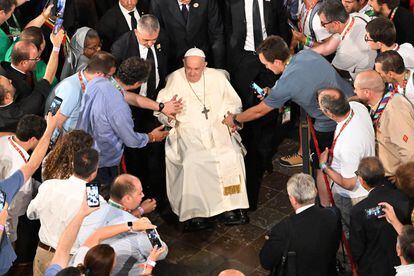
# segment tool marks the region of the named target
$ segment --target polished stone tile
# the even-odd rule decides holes
[[[185,233],[178,238],[176,239],[178,239],[192,245],[193,246],[197,248],[202,249],[206,247],[209,244],[213,242],[223,235],[223,231],[215,227],[213,228],[202,231],[193,232]]]
[[[278,191],[286,190],[286,185],[287,181],[289,178],[289,176],[282,174],[278,172],[275,172],[273,173],[264,179],[263,178],[262,186],[268,187]]]
[[[286,216],[285,214],[273,209],[266,207],[260,207],[260,208],[253,212],[252,213],[250,217],[250,223],[254,225],[267,230],[271,229],[274,225],[280,221]]]
[[[181,260],[192,256],[197,253],[200,249],[197,248],[191,245],[180,240],[174,240],[172,243],[168,244],[168,250],[169,250],[167,258],[169,263],[176,264]]]
[[[268,202],[271,199],[276,196],[279,192],[279,191],[274,189],[267,186],[262,186],[260,192],[259,196],[258,203],[259,206],[264,204]]]
[[[264,205],[265,207],[273,209],[283,213],[287,215],[292,213],[293,211],[292,207],[290,203],[288,195],[284,193],[280,192],[279,194],[270,200]]]
[[[256,226],[252,224],[245,224],[247,225],[243,225],[235,226],[231,227],[230,230],[226,232],[225,236],[228,236],[237,239],[242,243],[246,245],[250,244],[252,242],[262,235],[267,232],[266,230],[260,227]]]
[[[208,251],[215,253],[215,254],[227,257],[231,256],[241,247],[247,245],[242,241],[240,241],[237,237],[233,237],[225,235],[208,245],[205,249]]]

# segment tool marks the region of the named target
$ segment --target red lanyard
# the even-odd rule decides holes
[[[13,141],[12,137],[10,137],[12,136],[8,137],[8,139],[10,143],[19,154],[21,156],[25,163],[29,162],[28,161],[23,153],[20,149]]]
[[[397,12],[398,7],[394,8],[390,16],[390,19],[392,22],[395,16],[396,10]]]
[[[351,22],[348,26],[344,33],[341,37],[341,39],[342,41],[351,29],[352,28],[355,21],[355,18],[352,17]]]
[[[349,123],[353,117],[354,115],[354,113],[352,109],[350,115],[341,128],[338,134],[334,139],[332,143],[332,145],[329,151],[330,161],[330,163],[332,163],[334,154],[334,150],[337,140],[343,131]]]
[[[85,84],[83,80],[82,74],[80,70],[78,73],[78,76],[80,83],[83,94],[84,93],[86,89]]]

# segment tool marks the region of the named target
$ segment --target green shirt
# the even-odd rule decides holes
[[[39,60],[36,64],[36,67],[34,71],[33,72],[36,79],[38,81],[42,79],[44,77],[46,69],[46,64],[43,60]],[[6,52],[3,60],[10,62],[11,58],[11,53],[14,46],[14,44],[19,40],[17,40],[11,44]],[[58,82],[58,81],[55,76],[54,78],[51,85],[52,89]]]
[[[7,51],[12,43],[11,42],[11,41],[5,32],[0,28],[0,61],[4,61],[5,60],[5,56]]]

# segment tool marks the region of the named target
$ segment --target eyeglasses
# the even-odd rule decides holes
[[[365,34],[364,38],[365,42],[371,41],[374,42],[374,40],[369,38],[368,35],[369,34]]]
[[[102,44],[101,43],[95,46],[88,47],[84,47],[85,49],[89,49],[92,50],[97,51],[102,48]]]
[[[36,62],[40,60],[41,59],[39,55],[38,57],[26,59],[26,60],[31,61],[36,61]]]
[[[321,26],[325,28],[326,26],[327,25],[333,22],[334,21],[322,22],[321,20]]]
[[[361,176],[358,170],[354,172],[356,176]]]

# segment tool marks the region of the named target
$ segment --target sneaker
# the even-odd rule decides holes
[[[299,167],[303,165],[303,160],[301,155],[297,153],[295,153],[293,154],[281,157],[279,161],[280,165],[286,167],[291,167],[289,168],[295,167]]]

